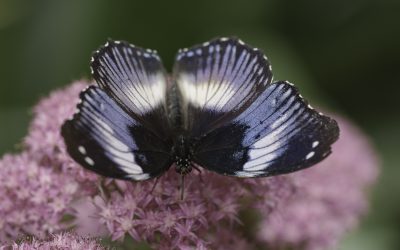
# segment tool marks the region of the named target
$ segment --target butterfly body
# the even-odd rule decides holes
[[[91,63],[92,74],[98,84],[83,91],[77,113],[63,125],[62,132],[68,151],[72,158],[86,168],[104,176],[121,179],[140,181],[160,176],[174,164],[175,171],[183,176],[200,167],[225,175],[240,177],[261,177],[288,173],[311,166],[329,156],[331,144],[339,137],[339,128],[334,120],[315,111],[300,95],[296,87],[285,81],[272,82],[272,74],[269,62],[261,52],[234,38],[221,38],[178,52],[172,75],[168,77],[160,59],[155,51],[142,49],[126,42],[110,41],[94,53]]]
[[[179,135],[177,140],[173,148],[173,157],[175,161],[175,169],[177,173],[184,175],[190,173],[192,170],[193,163],[192,162],[192,157],[193,153],[191,152],[191,148],[189,144],[188,139],[183,135]]]

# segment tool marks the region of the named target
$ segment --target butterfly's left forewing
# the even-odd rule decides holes
[[[294,86],[286,82],[276,82],[271,85],[253,102],[249,108],[227,124],[213,131],[199,141],[194,150],[194,162],[208,169],[222,174],[243,177],[252,177],[267,176],[287,173],[308,167],[320,161],[329,155],[332,143],[336,141],[339,135],[339,130],[336,122],[332,119],[317,112],[304,101]]]
[[[78,111],[71,120],[66,121],[62,128],[62,132],[68,151],[72,158],[86,168],[104,176],[121,179],[144,180],[160,175],[168,169],[171,164],[170,149],[171,146],[165,138],[162,139],[150,131],[138,120],[132,117],[128,114],[104,91],[98,87],[92,86],[81,93],[81,102],[78,106]]]

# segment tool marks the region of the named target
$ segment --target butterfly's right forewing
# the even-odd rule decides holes
[[[91,64],[92,74],[100,87],[92,86],[81,94],[81,103],[78,107],[79,111],[73,118],[65,123],[62,129],[62,133],[66,143],[68,151],[73,158],[83,166],[105,176],[124,179],[143,180],[159,175],[170,167],[172,156],[172,135],[166,112],[166,103],[167,79],[161,60],[155,51],[147,50],[134,46],[122,41],[110,41],[93,54]]]
[[[130,44],[124,41],[110,41],[93,54],[91,63],[92,75],[100,87],[127,113],[136,119],[141,121],[144,126],[160,137],[167,137],[170,133],[167,122],[166,110],[167,82],[166,72],[160,59],[156,51],[141,48]]]

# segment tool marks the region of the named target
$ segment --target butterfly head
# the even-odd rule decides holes
[[[184,158],[176,157],[175,165],[176,165],[175,169],[177,173],[182,174],[180,175],[185,175],[191,172],[192,170],[192,164],[190,158]]]
[[[193,167],[192,164],[191,155],[192,155],[189,149],[190,148],[188,143],[184,136],[179,136],[177,141],[176,142],[174,147],[175,161],[175,168],[176,172],[182,175],[185,175],[191,172]]]

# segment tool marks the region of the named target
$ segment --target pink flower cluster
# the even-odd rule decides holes
[[[0,241],[15,239],[22,234],[41,236],[67,229],[68,225],[61,223],[63,216],[71,213],[75,218],[73,224],[77,232],[98,236],[102,226],[114,241],[130,237],[139,242],[147,242],[155,249],[251,249],[257,246],[267,246],[271,249],[280,249],[285,247],[309,249],[322,249],[334,246],[344,233],[355,227],[361,215],[365,213],[367,206],[365,191],[376,179],[378,164],[375,153],[367,139],[358,129],[342,118],[337,118],[341,129],[341,137],[333,148],[333,154],[315,167],[289,175],[255,179],[240,179],[218,175],[204,170],[201,174],[195,171],[186,177],[185,200],[180,199],[179,176],[172,170],[161,176],[153,191],[155,180],[135,183],[105,179],[83,169],[68,156],[60,131],[61,124],[74,113],[80,91],[89,83],[78,82],[63,90],[57,91],[41,101],[34,109],[34,116],[29,133],[25,140],[26,150],[19,155],[5,156],[0,162],[0,196],[4,198],[0,205],[0,233]],[[243,218],[255,216],[259,219],[250,222]]]
[[[151,244],[156,249],[188,249],[194,246],[200,249],[221,247],[222,242],[219,235],[223,232],[229,233],[229,239],[238,240],[244,240],[240,232],[233,229],[240,225],[239,212],[256,205],[261,208],[271,210],[280,199],[291,194],[289,184],[282,177],[253,180],[240,180],[235,178],[223,176],[208,172],[196,173],[187,176],[184,201],[180,199],[178,175],[172,170],[161,177],[153,190],[154,181],[138,183],[129,183],[121,181],[110,182],[104,188],[108,193],[96,195],[93,200],[97,208],[97,213],[100,222],[107,226],[113,240],[123,239],[125,235],[129,235],[137,241],[145,241]],[[229,240],[225,240],[228,245]]]
[[[25,139],[26,149],[19,154],[11,155],[5,155],[0,161],[0,196],[2,200],[0,204],[0,242],[13,240],[24,235],[31,235],[40,237],[69,228],[72,224],[64,222],[65,216],[74,212],[71,206],[72,202],[83,195],[92,193],[96,189],[91,182],[89,185],[86,181],[93,181],[99,178],[95,174],[89,173],[74,163],[66,153],[59,130],[64,119],[72,114],[77,101],[79,93],[88,83],[77,82],[66,90],[56,91],[48,98],[42,100],[34,109],[34,116],[29,133]]]
[[[57,169],[53,166],[32,161],[32,156],[25,152],[19,155],[6,155],[0,162],[0,195],[1,199],[0,206],[0,241],[12,240],[24,235],[30,235],[43,236],[46,234],[56,232],[69,226],[67,223],[61,223],[63,217],[71,210],[69,206],[78,191],[78,185],[71,176],[65,176]]]
[[[35,239],[37,238],[22,241],[21,243],[14,243],[10,245],[6,245],[0,246],[0,250],[6,249],[19,250],[35,250],[39,249],[44,250],[63,249],[84,250],[105,250],[106,248],[100,245],[98,241],[88,238],[81,237],[70,233],[61,233],[63,234],[52,235],[49,239],[45,240]]]

